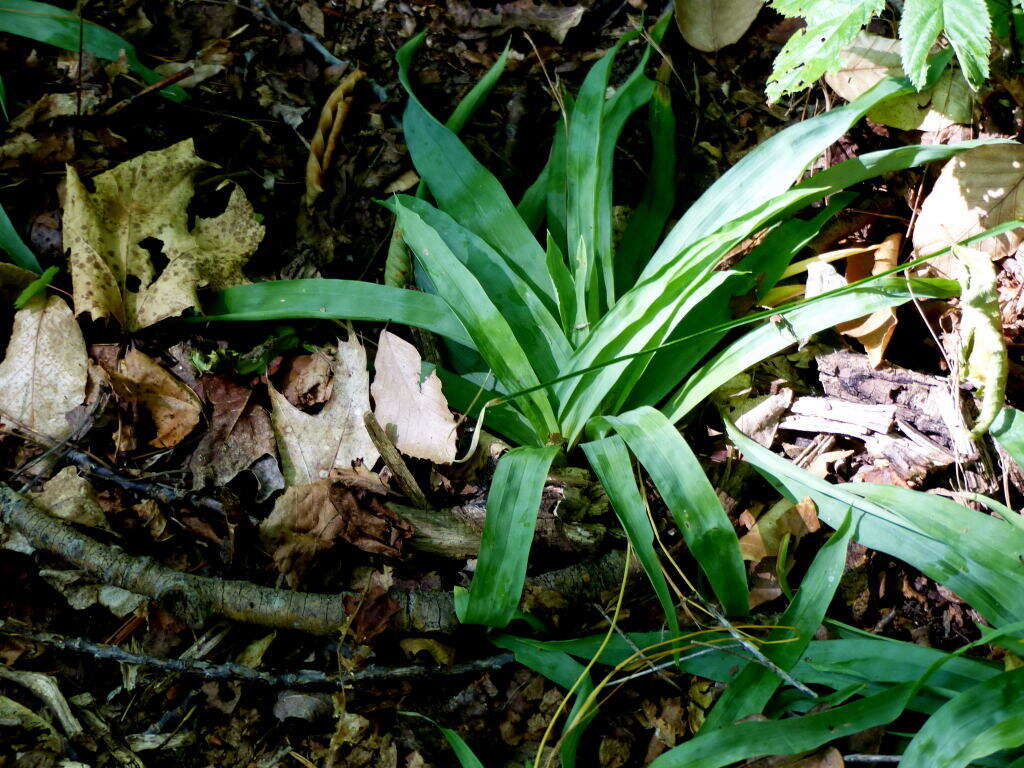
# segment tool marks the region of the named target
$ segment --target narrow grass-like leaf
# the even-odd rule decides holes
[[[4,81],[2,77],[0,77],[0,114],[2,114],[5,121],[9,121],[10,120],[8,111],[6,89]]]
[[[810,497],[816,503],[821,520],[837,527],[850,509],[862,513],[853,536],[863,545],[901,559],[956,593],[994,625],[1001,626],[1016,622],[1024,613],[1024,533],[1002,521],[939,496],[888,486],[864,484],[833,485],[781,458],[748,438],[726,420],[729,438],[742,450],[743,456],[785,496],[794,501]]]
[[[841,193],[834,196],[822,211],[809,220],[795,218],[784,221],[769,231],[764,240],[735,266],[735,277],[724,283],[689,313],[666,341],[670,342],[724,324],[731,318],[731,305],[733,297],[745,295],[752,291],[760,298],[778,281],[785,268],[822,228],[826,222],[848,204],[855,195]],[[620,399],[611,410],[657,404],[673,390],[725,335],[725,331],[704,334],[689,344],[664,353],[656,353],[648,360],[638,361],[637,370],[630,373],[639,379],[634,386],[623,386],[620,391]]]
[[[547,239],[547,264],[548,270],[556,289],[559,309],[559,316],[566,338],[572,338],[574,334],[574,323],[576,315],[576,294],[573,276],[569,269],[554,237],[548,232]]]
[[[773,630],[767,641],[792,641],[766,645],[764,655],[785,672],[789,672],[800,659],[821,623],[838,587],[846,562],[847,549],[853,530],[849,515],[826,544],[817,554],[802,582],[793,601],[778,622],[784,629]],[[782,681],[774,671],[755,661],[750,661],[737,675],[709,713],[702,729],[712,730],[726,726],[749,715],[761,712]]]
[[[5,210],[0,205],[0,249],[7,253],[13,263],[25,269],[39,273],[43,270],[35,255],[19,236]]]
[[[644,407],[607,420],[622,437],[641,464],[650,475],[676,523],[690,550],[701,566],[726,612],[731,615],[745,615],[748,611],[748,593],[745,570],[735,532],[715,492],[696,457],[679,432],[662,414],[652,408]]]
[[[542,378],[551,378],[563,369],[572,351],[558,319],[550,313],[542,301],[501,255],[482,239],[462,226],[451,217],[423,200],[408,196],[397,196],[388,203],[394,210],[400,205],[415,213],[428,226],[435,230],[456,258],[472,273],[491,300],[501,311],[523,349],[527,353],[538,376]],[[430,291],[438,294],[437,288],[431,284]]]
[[[404,133],[414,164],[422,179],[427,182],[440,207],[462,225],[482,238],[509,260],[550,309],[554,309],[554,289],[546,272],[544,251],[516,210],[502,186],[492,174],[474,158],[454,133],[439,122],[424,108],[413,92],[408,74],[410,61],[424,38],[423,32],[401,48],[396,57],[399,67],[399,79],[410,95],[404,118]]]
[[[499,397],[498,393],[455,373],[439,367],[431,367],[442,382],[443,391],[451,407],[472,419],[476,418],[485,404]],[[484,426],[516,445],[535,445],[539,442],[537,432],[527,419],[516,409],[506,404],[493,404],[488,406],[484,416]],[[424,374],[423,378],[429,375],[429,371]]]
[[[653,253],[675,204],[676,146],[676,120],[667,83],[670,68],[667,63],[662,64],[650,103],[648,121],[651,141],[651,161],[644,192],[630,218],[617,249],[614,266],[617,294],[633,285]]]
[[[505,627],[517,611],[523,587],[542,493],[550,465],[558,450],[555,446],[540,447],[522,447],[511,450],[500,459],[493,478],[486,505],[487,511],[476,571],[468,593],[460,593],[455,605],[461,622]]]
[[[643,498],[632,473],[630,455],[621,437],[614,436],[583,444],[583,449],[633,547],[635,553],[650,581],[665,613],[667,621],[674,637],[681,633],[675,607],[660,560],[654,546],[654,534]]]
[[[51,266],[36,279],[34,280],[20,292],[13,302],[14,308],[19,310],[25,307],[31,299],[45,291],[59,272],[59,268],[55,266]]]
[[[542,675],[556,684],[567,690],[571,688],[585,671],[585,667],[563,652],[551,649],[539,643],[531,643],[517,637],[501,633],[491,641],[499,647],[511,651],[519,663]],[[586,728],[596,714],[596,710],[567,732],[563,729],[563,738],[560,754],[562,765],[566,768],[575,767],[579,744]],[[573,705],[566,718],[566,725],[573,723],[581,706],[593,690],[593,684],[588,674],[577,688]]]
[[[461,768],[484,768],[483,764],[476,756],[468,745],[456,731],[442,726],[432,719],[421,714],[412,712],[400,712],[399,714],[418,717],[427,721],[434,725],[446,740],[452,749],[459,761]]]
[[[605,260],[610,254],[598,253],[597,242],[599,192],[602,173],[602,137],[606,95],[612,64],[623,43],[637,36],[635,32],[623,37],[589,70],[570,114],[566,160],[567,186],[567,235],[570,254],[575,254],[581,246],[588,257],[584,280],[588,302],[587,316],[593,322],[599,310],[597,261],[601,257],[601,267],[608,266]],[[573,264],[574,274],[580,270],[580,264]]]
[[[906,79],[886,78],[853,102],[790,126],[776,134],[750,152],[713,184],[676,224],[653,256],[642,275],[650,276],[667,263],[675,261],[686,248],[719,228],[722,224],[748,215],[769,201],[785,193],[810,163],[877,104],[896,96],[911,92],[915,89]],[[938,77],[946,62],[933,63],[934,76]]]
[[[134,47],[122,38],[112,32],[69,11],[56,6],[31,0],[0,0],[0,31],[25,37],[70,51],[78,52],[80,41],[87,52],[107,61],[118,61],[123,54],[130,68],[149,84],[158,82],[162,76],[141,64]],[[187,97],[185,92],[180,86],[170,86],[161,90],[161,94],[174,101],[184,101]]]
[[[979,759],[1024,744],[1024,668],[1018,668],[980,682],[950,701],[934,713],[910,742],[900,762],[901,768],[964,768]]]
[[[184,318],[191,322],[272,321],[294,319],[348,320],[393,322],[425,329],[472,348],[473,340],[457,317],[440,297],[416,291],[351,280],[321,279],[299,279],[267,282],[232,287],[215,293],[204,302],[202,315]]]
[[[926,278],[903,279],[899,278],[883,278],[871,284],[862,285],[842,294],[824,295],[807,300],[785,315],[781,321],[764,323],[730,344],[692,373],[662,408],[670,421],[675,422],[682,418],[728,380],[759,362],[814,334],[877,310],[900,305],[915,298],[948,298],[959,294],[959,286],[955,281]]]
[[[535,386],[539,381],[529,359],[504,316],[495,306],[473,274],[457,259],[437,232],[423,221],[415,212],[396,202],[397,224],[419,263],[423,266],[439,294],[459,318],[473,340],[473,345],[505,386],[518,389]],[[534,392],[519,400],[523,410],[538,429],[554,433],[557,429],[554,412],[545,392]]]
[[[649,768],[720,768],[738,761],[769,755],[792,755],[812,750],[832,740],[892,722],[903,712],[914,693],[916,687],[908,682],[885,691],[820,713],[778,721],[744,722],[700,734],[691,740],[662,754],[651,763]]]

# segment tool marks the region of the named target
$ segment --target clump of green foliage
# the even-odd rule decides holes
[[[993,28],[1003,36],[1009,36],[1024,7],[1019,0],[904,0],[899,25],[903,70],[917,90],[923,89],[928,76],[928,57],[940,37],[945,38],[953,49],[965,77],[973,88],[980,89],[989,75],[989,61]],[[772,102],[784,94],[804,90],[826,73],[838,69],[840,54],[867,24],[886,9],[886,0],[771,0],[771,6],[786,17],[803,19],[807,26],[794,34],[777,57],[767,91]]]
[[[657,757],[654,767],[713,768],[764,755],[803,752],[850,733],[891,723],[907,709],[933,716],[907,746],[907,767],[956,766],[1020,743],[1021,670],[1005,673],[986,662],[871,636],[832,621],[835,639],[811,642],[838,587],[850,539],[900,558],[957,593],[995,628],[985,639],[1014,647],[1024,609],[1024,530],[944,498],[893,487],[827,483],[751,441],[725,421],[731,440],[780,493],[794,501],[810,497],[835,535],[818,553],[756,659],[722,627],[696,636],[681,631],[666,552],[659,552],[638,470],[650,477],[703,575],[703,604],[740,620],[748,613],[748,584],[736,533],[701,465],[678,427],[725,381],[802,339],[841,323],[912,299],[956,296],[958,285],[949,280],[898,277],[895,270],[774,310],[731,317],[732,299],[766,295],[814,235],[854,197],[844,191],[862,181],[968,151],[984,142],[898,147],[856,157],[800,180],[809,165],[875,105],[915,90],[910,79],[887,78],[855,102],[789,127],[748,153],[669,226],[676,180],[674,122],[668,88],[646,75],[653,48],[647,46],[636,68],[609,94],[613,64],[631,34],[595,63],[559,122],[546,166],[518,204],[447,126],[430,115],[413,90],[408,70],[422,35],[398,52],[401,81],[410,94],[403,125],[412,160],[426,185],[421,196],[397,196],[388,202],[410,252],[418,290],[346,280],[281,281],[230,288],[208,302],[204,321],[336,319],[389,321],[428,329],[450,342],[446,365],[437,368],[450,402],[517,446],[501,457],[492,483],[477,570],[468,590],[456,590],[460,620],[493,628],[492,640],[575,695],[561,738],[561,765],[572,768],[603,684],[636,660],[635,646],[674,660],[681,670],[727,684],[697,736]],[[557,641],[502,632],[517,616],[542,491],[552,463],[585,459],[601,482],[665,615],[664,632]],[[619,239],[613,229],[615,147],[630,116],[646,106],[654,154],[646,187]],[[721,267],[736,246],[757,234],[765,239],[732,267]],[[444,731],[465,767],[482,765],[453,731]],[[597,663],[613,670],[595,685],[589,674]],[[945,61],[938,60],[925,80],[934,79]],[[748,327],[737,339],[726,332]],[[651,32],[659,40],[665,20]]]

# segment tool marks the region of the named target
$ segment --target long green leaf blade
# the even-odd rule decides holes
[[[270,321],[296,319],[350,320],[392,322],[425,329],[472,348],[472,338],[444,300],[431,294],[359,281],[328,279],[299,279],[258,283],[232,287],[215,293],[203,303],[203,315],[187,318],[190,322]]]
[[[50,4],[28,0],[0,0],[0,31],[25,37],[70,51],[78,51],[81,42],[85,50],[101,59],[109,61],[117,61],[124,55],[130,68],[149,84],[159,82],[162,76],[141,64],[134,47],[125,40],[112,32],[69,11]],[[188,97],[180,86],[170,86],[161,90],[161,94],[174,101],[183,101]]]
[[[889,486],[862,484],[833,485],[781,458],[748,438],[726,420],[729,437],[741,450],[745,459],[790,500],[797,501],[809,496],[816,503],[820,518],[837,528],[849,509],[864,513],[855,530],[855,539],[865,546],[897,557],[953,591],[965,600],[994,626],[1013,624],[1024,614],[1024,533],[1010,524],[938,496]]]
[[[520,276],[554,309],[554,289],[545,268],[545,253],[495,177],[475,159],[454,133],[439,122],[424,108],[413,92],[408,74],[411,59],[424,38],[421,34],[402,47],[396,57],[399,67],[399,78],[410,96],[404,118],[405,135],[415,166],[443,210],[468,229],[480,236],[521,270]]]
[[[604,489],[615,513],[623,527],[664,611],[673,636],[678,636],[680,632],[678,617],[660,560],[654,546],[654,535],[644,502],[631,470],[631,458],[621,437],[614,436],[583,444],[582,448]]]
[[[981,682],[950,701],[934,713],[912,740],[900,763],[901,768],[963,768],[981,758],[1024,744],[1024,668],[1017,668]]]
[[[897,306],[915,298],[948,298],[959,294],[959,286],[955,281],[925,278],[904,279],[900,278],[884,278],[874,283],[852,288],[848,293],[812,298],[786,314],[783,321],[778,323],[768,322],[753,329],[729,345],[693,372],[661,409],[672,423],[680,420],[725,382],[759,362],[814,334],[880,309]]]
[[[427,272],[438,293],[459,318],[473,340],[473,344],[504,386],[514,389],[524,389],[537,385],[539,381],[529,358],[517,340],[509,323],[489,298],[477,279],[454,255],[436,231],[414,212],[397,202],[398,226],[417,259]],[[557,428],[553,410],[546,392],[538,391],[519,399],[521,406],[538,429],[556,432]]]
[[[504,627],[513,617],[520,601],[542,493],[551,463],[558,451],[556,446],[522,447],[511,450],[500,459],[493,478],[486,505],[487,511],[476,571],[468,592],[458,593],[456,603],[457,614],[462,622]]]
[[[674,519],[691,552],[700,564],[726,612],[731,615],[744,615],[748,613],[748,593],[745,570],[735,532],[715,492],[692,450],[675,427],[659,412],[647,406],[607,420],[625,440],[630,449],[650,475]]]
[[[784,671],[789,672],[800,659],[821,623],[834,596],[846,563],[847,547],[854,531],[849,516],[815,557],[793,601],[778,622],[784,628],[770,632],[764,652],[765,656]],[[708,715],[703,729],[712,730],[728,725],[749,715],[761,712],[782,681],[773,670],[755,661],[749,661],[733,680]],[[795,638],[789,627],[796,631]]]

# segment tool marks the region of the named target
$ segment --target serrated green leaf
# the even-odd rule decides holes
[[[777,57],[766,89],[770,103],[786,94],[804,90],[825,74],[839,66],[841,52],[847,47],[866,24],[885,7],[885,0],[772,0],[772,6],[780,13],[789,17],[803,17],[807,23],[806,27],[797,31],[787,42]]]
[[[899,30],[903,45],[902,52],[904,70],[919,90],[924,87],[927,67],[926,57],[940,34],[944,34],[953,48],[965,76],[974,89],[981,87],[989,73],[989,57],[992,20],[985,0],[905,0]]]

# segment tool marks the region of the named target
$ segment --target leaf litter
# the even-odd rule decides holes
[[[102,461],[144,483],[165,480],[220,499],[224,511],[201,518],[189,505],[172,508],[66,466],[43,484],[38,499],[49,512],[188,572],[319,587],[339,592],[360,611],[345,633],[322,647],[290,633],[256,651],[235,626],[227,646],[196,647],[196,654],[287,667],[397,663],[396,647],[441,670],[478,651],[456,638],[447,646],[418,632],[394,644],[387,633],[407,584],[447,591],[453,576],[473,561],[419,566],[414,538],[424,527],[405,522],[391,472],[364,428],[363,415],[372,411],[447,519],[485,493],[497,448],[468,467],[451,463],[466,432],[448,405],[445,372],[424,364],[416,347],[389,330],[365,330],[371,355],[353,330],[335,344],[322,334],[301,354],[269,344],[255,376],[236,368],[235,338],[221,337],[210,370],[170,369],[165,350],[193,328],[166,323],[197,308],[202,290],[241,284],[258,273],[244,271],[264,236],[261,220],[233,181],[226,212],[206,218],[193,212],[196,179],[210,168],[186,140],[123,163],[123,143],[89,134],[75,139],[81,146],[108,146],[109,163],[76,157],[68,175],[63,241],[70,252],[75,315],[56,294],[13,315],[14,333],[1,369],[23,394],[26,381],[75,381],[61,395],[27,405],[2,389],[29,428],[59,440],[69,435],[68,413],[87,401],[89,355],[76,316],[92,342],[104,320],[132,335],[114,346],[108,381],[121,411],[90,397],[91,448]],[[941,413],[949,404],[951,371],[915,372],[921,361],[907,358],[909,317],[885,310],[835,328],[864,347],[866,357],[850,352],[840,336],[831,337],[839,351],[824,351],[817,341],[755,369],[737,417],[758,442],[833,480],[896,476],[913,488],[944,489],[940,454],[967,463],[966,476],[986,483]],[[341,704],[321,695],[293,701],[282,694],[273,710],[307,740],[280,758],[336,765],[448,765],[452,757],[424,731],[413,731],[378,715],[391,701],[364,709],[358,696]],[[860,566],[852,550],[837,613],[855,615],[859,627],[947,647],[974,630],[967,606],[918,574],[871,553]],[[562,694],[538,675],[493,671],[427,687],[447,722],[465,721],[460,731],[488,754],[509,754],[538,738]],[[917,252],[1014,217],[1013,144],[986,159],[967,153],[949,164],[922,208],[913,239]],[[718,694],[716,684],[695,676],[680,699],[642,681],[629,705],[601,720],[591,755],[603,766],[642,765],[696,733]],[[234,755],[256,762],[256,729],[270,712],[245,685],[209,683],[195,698],[178,683],[155,700],[170,717],[183,700],[198,714],[165,721],[154,756],[159,762],[183,755],[176,737],[206,737],[203,755]],[[187,630],[161,603],[96,581],[85,571],[47,569],[37,572],[76,610],[100,617],[96,634],[157,655],[181,653]],[[780,607],[780,575],[809,562],[821,539],[814,505],[800,501],[769,505],[737,520],[749,530],[740,541],[751,564],[751,605]],[[592,31],[585,6],[506,3],[495,9],[463,9],[459,42],[433,54],[471,67],[493,55],[487,39],[512,26],[539,29],[559,77],[573,78],[577,25]],[[307,89],[326,96],[338,80],[312,73],[302,38],[273,34],[274,58],[310,70],[298,78],[280,74],[261,109],[270,116],[288,99],[292,123],[317,113]],[[870,118],[901,130],[937,131],[948,121],[972,122],[958,79],[952,75],[930,94],[911,95],[894,112],[874,111]],[[178,58],[204,68],[182,83],[208,106],[225,78],[237,77],[234,35],[247,39],[244,23],[219,29],[212,9],[207,19],[221,34],[214,56],[183,49]],[[547,486],[555,531],[608,522],[608,501],[590,481]],[[772,120],[739,89],[715,90],[706,119],[725,123],[722,106],[735,118],[718,155],[743,152],[745,131],[770,133]],[[848,260],[843,275],[818,268],[818,280],[846,282],[895,264],[900,247],[895,232],[876,221],[841,235],[842,244],[894,243],[872,257]],[[562,636],[604,630],[602,594],[589,606],[577,605],[539,583],[530,592]],[[77,99],[68,93],[41,101],[18,123],[25,162],[50,164],[34,136],[78,115]],[[827,79],[844,99],[892,70],[900,50],[869,39],[864,55]],[[263,178],[240,181],[254,201],[293,182],[281,167],[301,168],[305,149],[296,141],[290,166],[273,159],[277,148],[260,149],[250,163]],[[740,495],[765,497],[716,435],[695,435],[704,463],[722,471],[715,488],[744,473]],[[344,141],[323,181],[318,218],[352,191],[355,146]],[[714,29],[703,45],[731,62],[729,45],[746,56],[745,39],[765,43],[764,17],[735,31]],[[29,707],[7,699],[4,722],[19,722],[56,751],[62,736]],[[288,18],[317,37],[333,34],[338,9],[304,2]],[[65,371],[26,375],[27,347],[18,331],[45,339],[48,360],[66,356]],[[253,498],[252,482],[279,457],[287,488],[275,499]],[[116,697],[160,679],[127,665],[99,695]],[[409,172],[401,153],[381,139],[380,190]],[[842,766],[841,751],[831,747],[801,757],[768,759],[764,765]],[[109,438],[116,420],[149,439],[149,446],[126,452],[111,451]],[[995,259],[996,289],[1009,290],[997,262],[1016,251],[1013,234],[983,246]],[[691,159],[703,175],[713,171],[718,147],[709,142]],[[638,600],[628,608],[630,626],[649,627],[653,616]],[[94,114],[110,95],[87,89],[81,111]],[[365,141],[372,133],[358,116],[368,105],[356,99],[351,118]],[[371,106],[367,123],[386,138],[388,120]],[[702,59],[697,88],[708,94],[716,83]],[[662,514],[661,499],[647,488],[653,516]],[[525,110],[514,92],[501,110]],[[373,215],[356,215],[357,226],[375,227]],[[806,429],[810,419],[828,419],[827,429]],[[122,741],[138,751],[146,741],[137,735]],[[512,137],[520,125],[512,119],[501,131]],[[59,603],[64,622],[80,616]],[[274,206],[259,204],[256,210],[275,218]],[[428,67],[423,80],[443,77]]]

